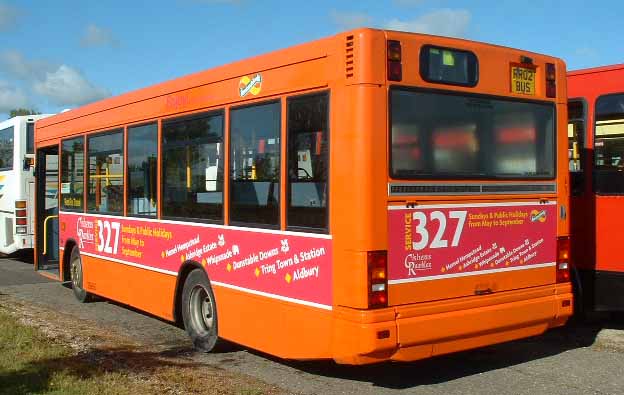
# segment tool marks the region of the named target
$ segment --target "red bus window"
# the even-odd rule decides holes
[[[624,178],[623,174],[624,166],[624,94],[610,95],[599,97],[596,103],[595,118],[595,138],[594,142],[595,160],[595,187],[597,193],[614,194],[624,194]]]

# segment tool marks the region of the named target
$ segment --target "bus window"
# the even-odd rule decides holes
[[[580,100],[572,100],[568,102],[568,124],[567,128],[568,134],[568,152],[569,168],[571,179],[571,190],[573,195],[579,195],[583,189],[583,164],[584,144],[585,124],[584,115],[585,113],[584,102]]]
[[[80,137],[62,141],[61,161],[61,192],[62,198],[61,205],[64,210],[83,210],[84,176],[84,138]]]
[[[446,173],[452,173],[464,171],[477,171],[478,167],[478,143],[476,135],[476,123],[470,123],[463,125],[455,125],[450,127],[434,128],[432,135],[433,157],[433,165],[436,171]]]
[[[117,131],[93,136],[88,138],[88,167],[89,171],[88,176],[88,211],[93,212],[116,214],[123,214],[124,191],[123,187],[124,181],[124,165],[123,160],[124,156],[123,149],[124,144],[123,131]]]
[[[0,171],[12,170],[14,158],[13,154],[14,146],[14,127],[10,127],[0,130]]]
[[[231,207],[230,217],[232,221],[279,226],[280,128],[280,102],[275,102],[231,110]]]
[[[327,229],[328,225],[327,199],[328,195],[327,187],[328,173],[328,95],[324,94],[290,99],[288,103],[288,186],[289,190],[287,219],[289,227],[298,227],[322,229]]]
[[[163,173],[163,215],[169,217],[184,218],[195,218],[221,222],[223,218],[223,139],[224,117],[222,111],[213,113],[173,120],[163,123],[163,131],[162,135],[163,143],[162,159]]]
[[[34,154],[34,122],[27,122],[26,127],[27,132],[26,135],[26,154]]]
[[[598,193],[611,194],[624,194],[624,94],[601,96],[596,102],[595,117],[596,117],[595,134],[595,191]]]
[[[554,108],[552,104],[521,102],[502,99],[489,99],[468,95],[442,94],[395,88],[391,94],[391,173],[394,178],[412,179],[421,178],[498,178],[502,179],[523,178],[547,179],[555,177],[554,116]]]
[[[158,128],[156,123],[152,124],[128,128],[128,198],[128,214],[154,217],[157,213],[157,162],[158,140]]]
[[[534,114],[529,113],[522,111],[513,111],[505,114],[495,116],[493,125],[494,129],[494,143],[493,147],[494,155],[493,168],[496,173],[501,174],[535,174],[537,171],[537,163],[538,157],[537,152],[539,148],[536,139],[536,120]]]

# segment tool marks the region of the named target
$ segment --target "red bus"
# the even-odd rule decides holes
[[[582,307],[589,310],[602,311],[624,311],[624,255],[620,249],[624,242],[624,233],[617,213],[624,208],[624,64],[573,71],[568,73],[568,114],[569,166],[571,174],[572,193],[571,198],[571,229],[573,261],[579,272],[579,301],[583,301]]]
[[[391,31],[360,29],[173,80],[89,105],[40,121],[36,127],[38,182],[46,178],[48,163],[59,162],[59,213],[38,211],[37,267],[56,268],[53,277],[72,281],[75,295],[84,302],[92,294],[122,302],[165,319],[183,323],[198,349],[210,351],[219,337],[287,359],[333,359],[341,363],[360,364],[391,360],[409,361],[534,335],[564,324],[572,312],[572,288],[569,277],[568,179],[565,132],[566,119],[565,64],[558,58],[471,41]],[[43,235],[58,228],[60,245],[44,245]],[[61,251],[58,263],[48,257],[51,250]]]

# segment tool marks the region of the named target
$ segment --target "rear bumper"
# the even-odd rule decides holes
[[[508,341],[541,334],[549,328],[564,325],[573,312],[573,297],[571,284],[561,284],[484,296],[477,296],[445,301],[396,306],[386,309],[365,311],[341,308],[335,310],[334,334],[334,358],[338,363],[361,364],[391,360],[400,361],[411,361],[429,357]]]

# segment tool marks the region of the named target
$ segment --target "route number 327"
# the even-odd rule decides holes
[[[116,254],[118,250],[119,239],[120,223],[118,222],[110,222],[107,220],[97,220],[97,227],[98,228],[97,235],[97,251],[112,254]],[[111,246],[111,238],[113,243]]]
[[[424,212],[413,212],[412,217],[414,225],[414,232],[420,236],[420,240],[411,242],[413,250],[422,250],[426,248],[444,248],[448,247],[448,240],[444,238],[447,226],[447,216],[444,212],[438,211],[431,211],[428,218]],[[448,218],[457,220],[455,230],[451,242],[451,247],[458,246],[466,219],[467,211],[448,211]],[[428,228],[428,223],[437,222],[438,226],[437,230],[433,236],[433,238],[430,243],[430,234],[431,224]]]

